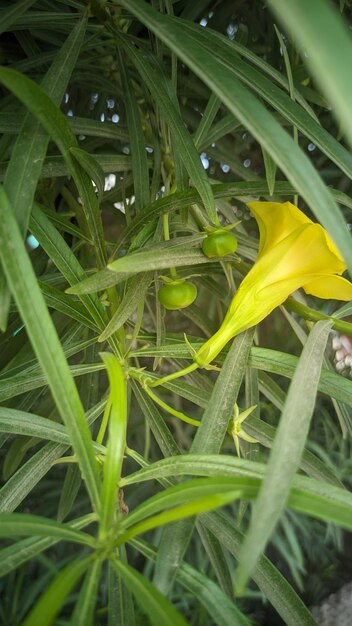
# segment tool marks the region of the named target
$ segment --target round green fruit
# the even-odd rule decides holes
[[[188,307],[197,298],[197,289],[195,285],[180,279],[165,284],[158,292],[158,298],[161,304],[168,310],[176,310]]]
[[[215,257],[222,257],[228,254],[235,252],[238,244],[237,239],[232,233],[225,229],[219,229],[209,234],[203,241],[202,244],[202,248],[203,252],[206,256],[210,258]]]

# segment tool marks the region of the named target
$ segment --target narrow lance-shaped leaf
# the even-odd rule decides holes
[[[120,0],[121,4],[133,13],[174,51],[219,97],[229,109],[246,127],[267,151],[307,203],[326,229],[339,244],[340,250],[352,272],[352,252],[351,239],[340,211],[333,201],[329,191],[307,157],[288,134],[252,93],[242,84],[230,67],[209,53],[209,40],[206,45],[203,40],[203,29],[199,27],[200,35],[197,35],[196,28],[192,27],[192,33],[187,32],[188,28],[184,21],[157,13],[143,0]],[[207,54],[207,63],[204,64],[204,54]]]
[[[292,479],[298,468],[308,433],[311,418],[313,413],[325,348],[331,326],[331,322],[317,322],[304,347],[295,373],[290,386],[272,450],[270,456],[264,481],[258,498],[254,506],[249,528],[241,551],[239,567],[237,573],[237,592],[242,593],[260,555],[263,551],[285,506]]]
[[[349,65],[346,61],[352,54],[352,43],[348,25],[339,14],[338,9],[326,0],[312,0],[308,3],[303,0],[296,0],[283,9],[282,3],[278,0],[269,0],[268,4],[293,36],[298,45],[304,53],[304,62],[310,67],[315,79],[326,96],[327,100],[333,104],[333,110],[341,123],[350,143],[352,143],[352,126],[351,122],[352,90],[350,78]]]
[[[143,612],[147,614],[151,622],[155,626],[187,626],[187,623],[175,608],[149,581],[149,580],[134,569],[113,555],[110,561],[112,565],[123,580],[127,588],[133,593]]]
[[[11,159],[7,168],[4,182],[4,186],[14,210],[21,231],[24,237],[27,229],[32,204],[36,188],[40,175],[49,140],[49,136],[44,131],[40,122],[29,113],[24,116],[22,128],[12,151]],[[42,81],[41,86],[56,105],[60,104],[78,56],[83,40],[88,17],[84,14],[56,56],[52,65]],[[0,266],[0,327],[5,329],[10,302],[10,293],[5,281],[2,268]],[[32,4],[28,2],[15,3],[22,6]]]
[[[225,477],[217,478],[210,477],[208,478],[200,478],[174,485],[150,497],[138,506],[122,521],[121,526],[124,530],[145,521],[148,525],[150,521],[150,516],[162,512],[166,514],[166,510],[181,505],[186,505],[185,510],[187,516],[195,514],[191,512],[193,505],[199,510],[202,505],[198,503],[198,499],[204,499],[209,496],[228,495],[230,491],[236,490],[236,495],[242,488],[242,483],[238,488],[238,484],[234,483],[232,478]],[[243,489],[245,490],[247,485],[243,482]],[[248,480],[248,488],[251,487]],[[189,512],[187,512],[187,506],[189,506]],[[172,509],[171,514],[176,509]]]
[[[224,439],[246,368],[254,332],[252,329],[240,335],[234,340],[219,376],[216,382],[208,405],[191,447],[190,452],[194,454],[206,453],[211,454],[218,453]],[[159,549],[154,579],[159,589],[165,592],[169,589],[174,579],[177,569],[189,542],[194,524],[194,520],[184,520],[177,524],[166,527],[163,533]]]
[[[205,608],[218,626],[250,626],[249,620],[245,617],[231,600],[231,594],[227,595],[209,578],[195,568],[183,562],[177,574],[177,581],[186,589],[194,594]],[[135,548],[149,559],[155,562],[157,554],[157,550],[151,545],[139,539],[134,539],[131,543]],[[228,582],[228,586],[231,587],[231,578],[229,575]]]
[[[70,624],[73,626],[93,626],[94,612],[97,599],[98,586],[100,580],[102,564],[100,560],[96,559],[91,565],[86,575],[77,600],[72,616]]]
[[[23,626],[51,626],[56,616],[59,612],[67,597],[89,566],[92,557],[86,557],[82,559],[76,559],[70,562],[55,578],[40,598],[38,602],[31,611],[23,623]]]
[[[127,121],[132,162],[132,166],[134,185],[135,205],[137,213],[141,212],[145,206],[149,204],[150,199],[149,182],[149,175],[147,157],[145,146],[145,142],[139,109],[136,96],[133,90],[132,84],[120,49],[119,52],[119,64],[124,100],[125,110]]]
[[[101,334],[99,338],[100,343],[104,341],[108,338],[124,324],[137,307],[139,303],[144,300],[149,287],[153,279],[153,272],[143,272],[133,279],[121,303],[112,317],[107,326]]]
[[[121,41],[129,56],[152,95],[157,102],[168,125],[178,151],[191,178],[204,204],[205,209],[213,222],[217,223],[218,219],[211,187],[201,162],[200,157],[179,113],[175,105],[168,92],[170,88],[160,68],[155,66],[150,63],[148,57],[134,47],[124,37]]]
[[[100,530],[100,537],[105,538],[109,530],[116,519],[118,482],[120,478],[124,452],[126,444],[127,406],[126,381],[121,365],[115,356],[110,353],[102,353],[101,356],[107,369],[110,385],[110,396],[111,406],[109,422],[109,431],[106,456],[104,464],[104,474],[101,501]]]
[[[89,535],[79,530],[74,529],[67,525],[62,524],[53,520],[38,516],[19,513],[2,513],[0,517],[0,537],[14,537],[24,535],[43,536],[56,538],[67,541],[71,541],[86,545],[90,545],[94,544],[94,539]]]
[[[216,95],[212,94],[210,97],[203,115],[195,133],[193,138],[196,146],[198,148],[206,138],[218,111],[221,105],[221,101],[219,99]]]
[[[248,365],[257,369],[277,374],[292,379],[298,360],[296,356],[275,350],[253,347],[251,350]],[[319,391],[340,401],[352,407],[352,382],[333,371],[322,369],[321,376],[318,387]],[[157,357],[190,359],[191,357],[188,347],[184,344],[183,345],[171,343],[160,346],[145,346],[140,350],[133,351],[131,355],[138,356],[150,356]],[[216,363],[222,364],[227,351],[227,348],[216,358]],[[192,342],[192,346],[196,351],[203,345],[199,342]]]
[[[261,556],[253,573],[253,579],[266,597],[281,617],[287,626],[317,626],[313,617],[294,590],[284,577],[266,557]],[[202,514],[200,523],[205,525],[217,538],[224,547],[237,559],[244,536],[231,522],[218,512]]]
[[[198,193],[194,190],[187,190],[182,192],[178,192],[157,200],[147,207],[142,216],[139,216],[132,221],[118,241],[116,248],[119,249],[124,242],[137,233],[146,222],[152,220],[168,211],[175,211],[199,202],[199,198]],[[266,182],[256,181],[247,182],[241,181],[233,183],[212,185],[212,187],[215,199],[229,198],[230,196],[247,198],[249,196],[267,195],[270,193]],[[285,181],[276,181],[275,189],[277,194],[286,196],[294,194],[296,190],[291,184]],[[352,209],[352,202],[349,196],[337,190],[330,189],[335,201]]]
[[[272,106],[286,119],[312,141],[343,171],[351,178],[352,172],[352,157],[346,148],[340,143],[314,119],[296,103],[292,101],[291,97],[274,84],[272,80],[268,80],[265,76],[251,65],[240,59],[235,51],[236,43],[228,40],[218,33],[209,29],[200,29],[198,25],[182,22],[183,26],[190,34],[194,33],[201,43],[207,47],[211,46],[212,56],[217,58],[220,63],[226,66],[241,80]],[[254,64],[255,60],[260,63],[261,59],[252,54],[250,58]],[[241,53],[245,56],[242,45]],[[266,67],[273,69],[267,63]],[[282,78],[282,74],[278,75]]]
[[[91,178],[72,155],[70,151],[71,148],[78,148],[78,143],[65,116],[53,102],[41,87],[25,76],[14,70],[7,68],[0,68],[0,80],[28,109],[41,123],[51,138],[57,145],[65,160],[67,165],[75,180],[79,194],[81,198],[85,216],[98,261],[101,266],[105,265],[106,254],[104,236],[98,202],[92,185]]]
[[[17,19],[20,16],[32,5],[34,4],[36,0],[22,0],[10,5],[5,9],[0,12],[0,33],[6,31]]]
[[[31,231],[59,271],[66,279],[70,284],[87,277],[77,258],[62,236],[36,203],[34,203],[31,215],[30,226]],[[88,312],[99,328],[105,325],[107,321],[107,315],[101,303],[98,298],[94,296],[87,297],[80,297]]]
[[[84,150],[75,147],[71,147],[70,150],[71,155],[76,159],[81,166],[97,186],[99,198],[102,198],[104,192],[105,180],[104,172],[97,159],[92,156]]]
[[[173,248],[171,245],[168,247],[156,247],[149,250],[142,250],[120,258],[108,265],[108,269],[113,272],[134,273],[168,268],[172,265],[179,266],[191,265],[212,262],[200,250],[195,248],[177,247]],[[72,293],[74,290],[74,286],[69,292]]]
[[[2,549],[0,553],[0,576],[2,577],[20,566],[24,563],[35,558],[39,554],[61,540],[57,538],[45,537],[39,537],[34,536],[19,540]],[[70,527],[76,529],[82,528],[95,522],[96,518],[95,514],[89,514],[85,516],[74,520],[70,523]]]
[[[276,164],[271,157],[266,151],[265,149],[262,149],[262,152],[265,169],[266,178],[270,195],[274,194],[276,178],[276,171],[277,169]]]
[[[138,523],[130,527],[126,532],[122,533],[116,543],[121,543],[127,541],[131,538],[144,533],[151,529],[156,528],[161,525],[168,524],[176,520],[180,520],[194,516],[198,514],[218,508],[227,504],[241,497],[242,491],[238,489],[234,489],[231,484],[227,493],[217,493],[201,497],[194,497],[192,501],[184,505],[176,506],[170,510],[164,511]]]
[[[43,477],[49,472],[55,460],[63,456],[69,447],[68,444],[59,444],[50,442],[42,447],[25,462],[0,490],[0,511],[6,511],[10,512],[15,510]],[[87,411],[87,421],[90,425],[104,411],[105,403],[105,399]]]
[[[1,220],[0,227],[0,254],[4,269],[9,285],[26,328],[27,332],[41,367],[46,377],[61,417],[65,424],[84,478],[93,506],[99,510],[99,494],[100,484],[97,465],[94,454],[91,436],[81,402],[54,326],[41,293],[20,232],[4,189],[0,187]]]

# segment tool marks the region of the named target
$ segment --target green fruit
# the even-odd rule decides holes
[[[232,233],[225,229],[219,229],[209,234],[203,241],[202,244],[202,249],[204,254],[209,258],[214,257],[222,257],[228,254],[235,252],[238,244],[237,239]]]
[[[178,279],[164,285],[158,292],[158,298],[161,304],[168,310],[175,310],[188,307],[197,298],[197,287],[192,283],[186,282],[182,279]]]

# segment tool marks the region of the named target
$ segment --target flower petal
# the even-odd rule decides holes
[[[260,235],[260,240],[259,251],[257,260],[278,243],[287,237],[297,228],[305,224],[314,224],[304,213],[290,202],[281,203],[253,201],[247,204],[254,216],[258,224]],[[326,244],[330,251],[343,265],[343,269],[337,271],[340,273],[346,269],[342,256],[334,242],[326,231],[318,224],[315,225],[322,229],[325,237]]]
[[[260,242],[258,259],[270,249],[293,232],[295,229],[304,224],[311,224],[312,222],[307,216],[290,202],[281,203],[253,201],[247,204],[254,216],[258,224],[260,235]]]
[[[317,277],[324,274],[329,275],[340,274],[345,270],[345,265],[334,253],[327,244],[325,231],[320,225],[310,222],[310,223],[299,226],[286,237],[265,253],[260,256],[242,283],[240,289],[244,287],[254,287],[258,290],[264,290],[272,284],[286,281],[290,283],[293,279],[297,279],[297,286],[293,288],[291,292]]]
[[[322,275],[309,282],[303,286],[304,291],[308,294],[325,299],[333,299],[347,301],[352,300],[352,283],[343,277],[334,275],[330,276]]]

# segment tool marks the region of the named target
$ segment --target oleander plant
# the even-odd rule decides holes
[[[0,453],[0,625],[6,626],[317,626],[316,606],[351,579],[352,291],[351,192],[352,167],[351,0],[86,0],[3,0],[0,10]]]

